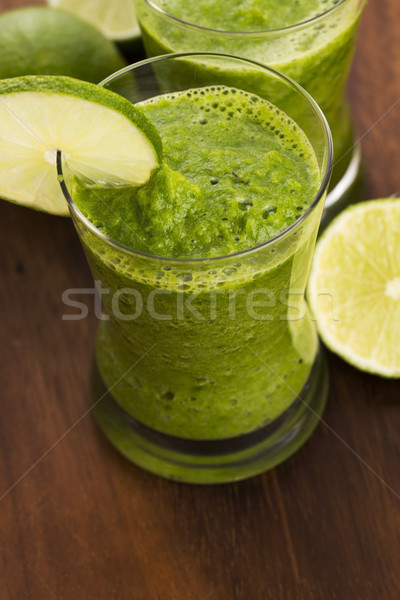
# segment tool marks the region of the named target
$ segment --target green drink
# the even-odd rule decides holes
[[[316,333],[303,298],[329,174],[329,136],[319,110],[299,88],[275,72],[243,60],[209,55],[212,77],[208,86],[195,87],[196,72],[183,89],[165,89],[168,80],[189,57],[162,58],[133,67],[134,81],[125,73],[113,78],[105,85],[130,97],[157,128],[163,143],[163,164],[142,187],[90,185],[75,178],[68,183],[72,216],[77,226],[95,279],[101,287],[106,316],[100,325],[97,342],[96,395],[111,391],[94,409],[101,427],[115,446],[136,463],[163,476],[194,482],[220,482],[248,477],[280,462],[299,447],[312,431],[325,404],[326,386]],[[255,74],[263,81],[262,92],[280,87],[295,98],[297,122],[263,97],[254,95]],[[251,91],[218,85],[214,75],[223,64],[248,73]],[[162,70],[164,94],[159,94],[157,77]]]
[[[248,0],[244,2],[233,0],[223,4],[210,0],[201,0],[190,4],[181,0],[137,0],[136,5],[146,51],[151,56],[172,52],[204,51],[227,53],[252,59],[273,67],[291,77],[307,90],[320,106],[327,119],[331,129],[335,147],[335,167],[326,206],[333,213],[343,204],[358,178],[360,166],[360,155],[358,147],[354,147],[354,137],[347,103],[345,99],[345,86],[353,54],[359,20],[365,0],[312,0],[297,2],[283,2],[276,0]],[[227,74],[231,85],[235,85],[236,73]],[[279,103],[282,109],[287,109],[287,98],[282,97]]]

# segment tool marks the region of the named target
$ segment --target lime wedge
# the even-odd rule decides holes
[[[98,28],[105,36],[111,40],[120,42],[140,37],[140,31],[135,12],[134,5],[134,0],[48,0],[48,4],[52,7],[61,9],[71,13]]]
[[[308,289],[308,298],[312,311],[316,318],[320,335],[330,349],[359,369],[388,377],[400,377],[400,199],[384,199],[366,202],[350,207],[336,218],[325,231],[316,248]]]
[[[148,181],[153,170],[158,166],[161,155],[161,142],[157,131],[138,109],[123,97],[90,83],[65,77],[51,76],[28,76],[19,78],[0,80],[0,197],[16,203],[55,214],[68,215],[68,208],[59,186],[56,170],[56,152],[61,150],[71,170],[90,179],[121,182],[131,185],[143,185]]]

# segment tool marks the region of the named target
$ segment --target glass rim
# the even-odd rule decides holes
[[[317,23],[336,10],[341,6],[351,0],[339,0],[339,2],[330,8],[326,9],[323,13],[296,23],[279,28],[250,31],[227,30],[215,29],[188,22],[169,13],[160,7],[151,0],[143,0],[147,4],[156,12],[169,20],[189,28],[219,35],[236,36],[243,36],[254,37],[262,35],[271,35],[281,33],[291,32],[295,30],[311,24]]]
[[[142,258],[180,264],[201,263],[207,263],[211,261],[219,261],[244,256],[274,244],[285,237],[307,218],[318,204],[328,187],[333,166],[333,140],[327,120],[319,106],[306,90],[291,78],[272,68],[252,60],[227,54],[204,52],[187,52],[183,53],[172,53],[146,59],[123,68],[109,76],[98,84],[103,87],[110,82],[127,73],[148,65],[165,60],[169,60],[178,58],[200,56],[232,59],[239,62],[244,62],[271,73],[280,79],[285,81],[301,95],[307,102],[316,119],[319,121],[324,139],[326,158],[325,171],[319,188],[312,201],[304,212],[288,227],[271,238],[254,246],[233,253],[209,257],[166,257],[137,250],[113,239],[97,228],[77,207],[69,193],[64,177],[62,166],[62,151],[57,149],[56,160],[56,166],[59,183],[63,194],[68,203],[71,213],[81,221],[89,231],[102,241],[132,255],[136,255]]]

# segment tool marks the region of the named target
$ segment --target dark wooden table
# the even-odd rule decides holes
[[[71,222],[44,215],[2,202],[0,206],[0,342],[0,450],[0,535],[1,551],[0,600],[313,600],[400,599],[400,383],[362,374],[330,354],[331,389],[325,420],[302,450],[278,468],[243,483],[214,487],[186,486],[165,481],[132,466],[105,442],[88,411],[88,375],[96,323],[93,312],[83,321],[63,321],[62,291],[70,287],[91,287],[91,277]],[[364,15],[350,89],[353,112],[368,171],[367,198],[400,194],[400,0],[370,0]],[[0,0],[0,11],[28,3],[15,0]]]

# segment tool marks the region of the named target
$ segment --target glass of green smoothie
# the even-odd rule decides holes
[[[313,321],[309,315],[304,293],[332,166],[332,143],[329,127],[319,107],[299,85],[274,70],[248,60],[226,55],[195,53],[157,57],[138,63],[113,75],[101,85],[129,99],[156,126],[163,145],[163,160],[146,184],[135,188],[107,181],[89,182],[59,166],[63,190],[105,308],[98,331],[92,382],[95,416],[103,432],[117,449],[137,465],[167,478],[194,483],[222,483],[253,476],[283,461],[304,443],[316,426],[327,399],[327,372]],[[223,74],[227,69],[241,74],[240,88],[227,85]],[[292,114],[281,110],[277,101],[283,95],[291,100]],[[199,68],[207,64],[199,83]],[[184,81],[176,75],[184,69]]]
[[[358,25],[365,0],[307,0],[284,2],[280,0],[231,0],[223,3],[212,0],[197,0],[194,4],[183,0],[135,0],[137,13],[147,54],[153,56],[171,52],[205,51],[228,53],[258,61],[274,68],[290,76],[309,92],[319,105],[328,120],[334,141],[335,163],[324,215],[329,219],[349,202],[361,197],[362,187],[360,146],[356,144],[348,106],[345,96],[345,87],[354,51]],[[285,109],[286,97],[281,97],[280,107]]]

